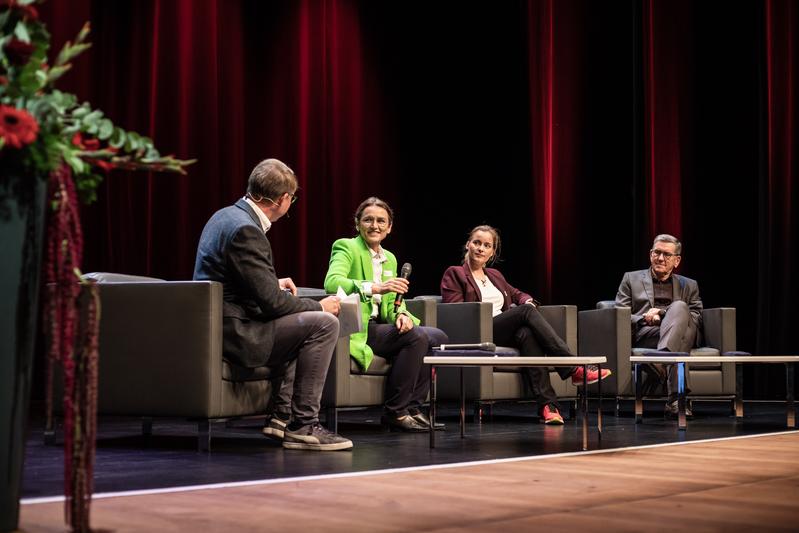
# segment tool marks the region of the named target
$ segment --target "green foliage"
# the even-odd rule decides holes
[[[101,110],[95,109],[87,102],[79,103],[77,96],[55,89],[55,82],[70,70],[72,60],[92,46],[86,41],[91,28],[87,22],[73,41],[65,42],[52,65],[48,65],[47,56],[50,45],[50,35],[31,7],[35,0],[16,0],[12,5],[0,5],[0,76],[4,77],[6,83],[0,83],[0,106],[28,111],[38,126],[38,134],[33,142],[20,148],[10,146],[0,128],[0,149],[4,152],[12,150],[19,152],[24,165],[44,177],[64,162],[72,168],[77,189],[85,203],[96,199],[96,188],[102,179],[100,174],[114,168],[185,173],[185,168],[196,160],[182,160],[169,156],[161,156],[151,139],[116,126]]]

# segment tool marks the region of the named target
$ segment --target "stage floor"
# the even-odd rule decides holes
[[[430,450],[428,434],[406,434],[383,431],[379,425],[379,409],[345,411],[340,414],[339,432],[354,441],[353,451],[320,453],[285,450],[260,434],[261,420],[236,421],[233,427],[214,426],[211,453],[197,453],[196,424],[180,420],[154,420],[152,437],[142,437],[139,419],[100,417],[95,472],[95,493],[104,493],[369,471],[574,452],[581,452],[582,434],[579,418],[559,427],[539,424],[531,404],[504,403],[495,405],[492,416],[485,416],[481,425],[466,422],[466,439],[460,439],[455,405],[445,405],[440,408],[441,420],[447,423],[446,431],[437,433],[437,448]],[[621,417],[612,416],[611,403],[607,402],[603,417],[604,430],[601,442],[597,440],[595,403],[590,418],[589,450],[604,450],[657,444],[779,432],[786,431],[784,403],[746,402],[746,418],[739,424],[730,413],[730,402],[694,402],[695,419],[689,422],[687,431],[679,433],[676,421],[663,420],[663,401],[646,402],[644,423],[636,426],[632,414],[632,402],[624,402]],[[43,445],[42,424],[34,420],[29,436],[24,474],[23,500],[63,495],[63,452],[61,432],[56,446]]]

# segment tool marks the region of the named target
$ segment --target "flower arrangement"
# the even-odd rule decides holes
[[[88,532],[96,429],[96,390],[98,358],[99,299],[95,285],[81,279],[80,272],[83,244],[78,205],[79,198],[88,204],[96,199],[96,190],[104,175],[115,169],[186,173],[184,169],[195,161],[160,155],[150,138],[116,126],[100,111],[73,95],[55,89],[55,82],[71,69],[71,60],[92,46],[86,40],[90,30],[88,22],[72,42],[66,42],[52,62],[48,62],[50,35],[40,20],[35,5],[40,0],[0,0],[0,167],[4,181],[12,176],[47,180],[48,192],[44,274],[45,288],[42,323],[46,328],[48,350],[47,425],[52,432],[52,380],[54,363],[62,365],[64,380],[65,515],[73,530]]]
[[[50,44],[50,35],[39,19],[34,0],[0,0],[0,156],[5,164],[17,164],[25,171],[45,176],[65,163],[70,166],[78,194],[86,203],[96,200],[96,188],[102,178],[101,174],[115,168],[185,173],[185,167],[194,162],[161,155],[148,137],[118,127],[99,110],[94,110],[87,102],[79,103],[76,96],[56,89],[55,82],[70,70],[72,60],[92,45],[86,41],[90,28],[87,22],[72,43],[67,41],[50,66],[47,55]]]

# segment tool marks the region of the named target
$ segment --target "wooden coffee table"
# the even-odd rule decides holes
[[[430,418],[431,424],[430,433],[430,447],[435,448],[435,433],[434,426],[436,418],[436,367],[458,367],[460,371],[460,428],[461,438],[465,438],[465,399],[463,373],[463,368],[488,366],[495,367],[503,366],[516,367],[582,366],[584,370],[584,386],[587,381],[588,365],[597,365],[601,372],[601,365],[607,362],[606,357],[602,356],[585,357],[581,356],[571,357],[536,357],[492,356],[492,352],[480,351],[441,351],[435,350],[432,355],[424,358],[424,363],[431,365]],[[588,446],[588,407],[587,394],[583,393],[581,401],[583,440],[582,449],[586,450]],[[600,439],[602,430],[601,405],[601,379],[598,386],[599,404],[597,425],[598,435]]]

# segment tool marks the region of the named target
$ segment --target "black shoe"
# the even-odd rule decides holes
[[[418,411],[410,416],[420,425],[429,430],[430,426],[430,421],[428,417],[422,412]],[[445,429],[445,424],[443,423],[436,422],[434,427],[436,431],[440,431]]]
[[[424,426],[417,422],[415,418],[410,415],[397,416],[392,414],[387,414],[382,417],[382,422],[392,431],[415,432],[425,432],[429,430],[429,426]]]
[[[677,399],[672,401],[667,401],[664,410],[664,416],[668,419],[677,419],[679,412]],[[691,400],[686,400],[686,419],[693,419],[692,404]]]
[[[293,429],[289,426],[286,427],[284,432],[283,447],[289,449],[323,451],[350,450],[354,445],[350,440],[328,430],[322,426],[318,422]]]

